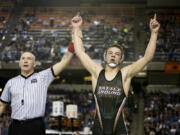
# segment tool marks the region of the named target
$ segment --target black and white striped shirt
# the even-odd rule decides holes
[[[44,116],[45,110],[46,99],[47,95],[47,91],[48,87],[50,84],[54,79],[55,77],[52,68],[48,68],[48,69],[42,71],[38,73],[34,73],[27,77],[25,77],[21,75],[19,75],[11,79],[7,82],[3,91],[0,98],[2,102],[10,103],[11,105],[11,111],[12,109],[11,117],[12,119],[23,120],[35,118]]]

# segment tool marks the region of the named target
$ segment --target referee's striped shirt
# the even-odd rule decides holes
[[[11,113],[11,117],[12,119],[23,120],[35,118],[44,116],[45,110],[46,99],[47,95],[47,91],[48,87],[53,80],[54,80],[55,76],[53,71],[52,68],[48,68],[48,69],[42,71],[38,73],[34,73],[27,77],[25,77],[21,75],[19,75],[11,79],[7,82],[3,91],[0,98],[1,101],[6,103],[10,103],[12,112]]]

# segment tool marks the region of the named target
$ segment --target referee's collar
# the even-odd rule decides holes
[[[21,74],[21,78],[22,77],[26,79],[32,76],[35,72],[33,72],[33,73],[27,76],[25,76]]]

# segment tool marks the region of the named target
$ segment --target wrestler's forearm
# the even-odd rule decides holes
[[[150,40],[147,47],[145,52],[144,57],[145,59],[146,57],[147,61],[151,61],[152,60],[155,53],[156,48],[156,44],[158,33],[152,32],[151,31],[151,35]]]

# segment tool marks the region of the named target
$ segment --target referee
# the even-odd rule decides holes
[[[67,66],[71,59],[73,55],[74,50],[73,43],[71,42],[68,48],[68,52],[64,54],[64,55],[61,61],[49,68],[38,73],[34,73],[34,69],[36,65],[35,62],[35,57],[32,53],[28,52],[24,52],[21,57],[20,59],[19,66],[21,70],[21,75],[19,75],[11,79],[7,82],[3,91],[0,98],[0,115],[1,115],[7,103],[10,103],[11,107],[11,115],[12,121],[9,127],[8,131],[8,135],[45,135],[45,129],[42,117],[44,116],[45,111],[45,107],[48,87],[53,80],[54,80],[56,75],[57,75]]]

